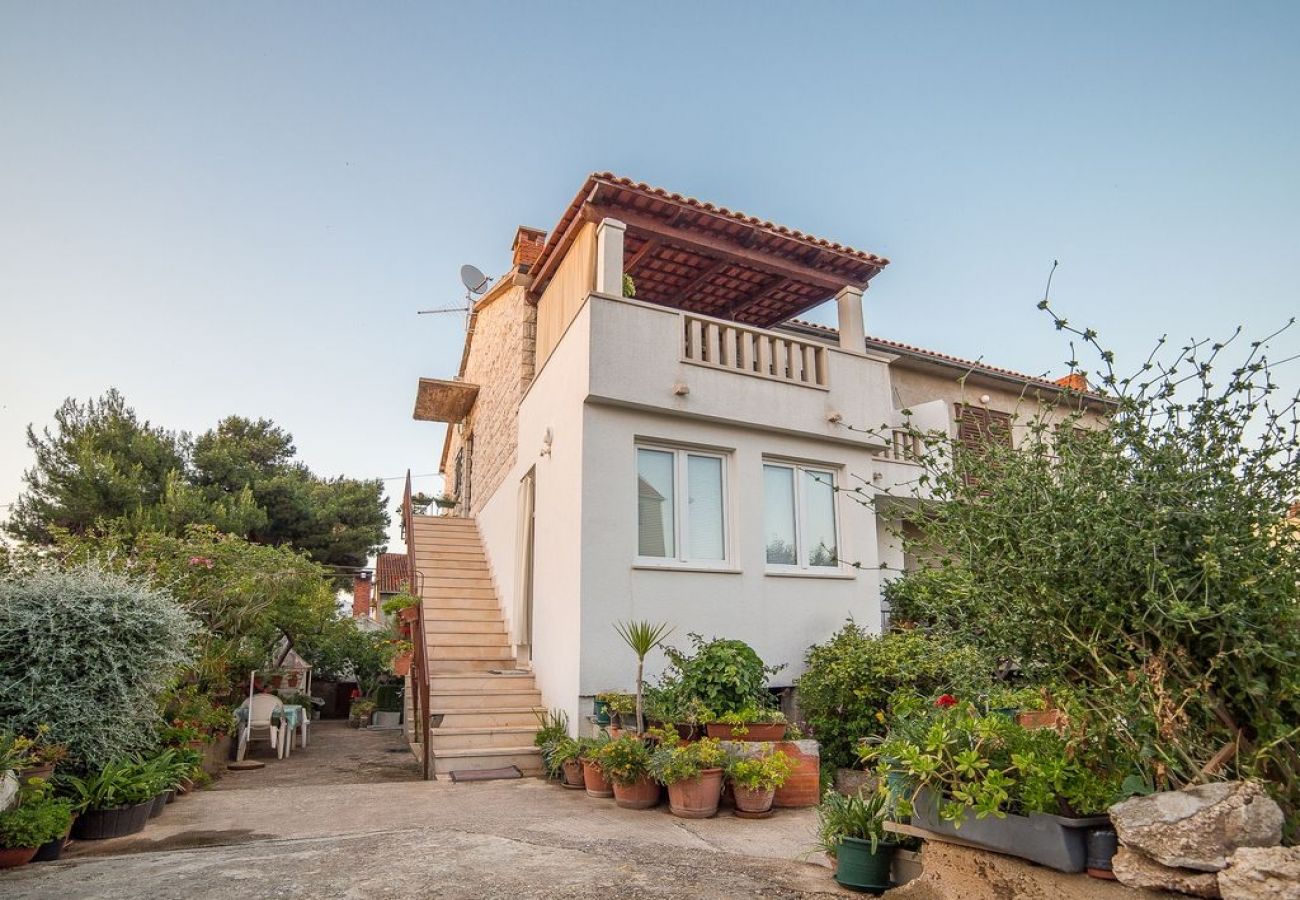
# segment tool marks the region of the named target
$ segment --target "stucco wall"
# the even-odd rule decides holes
[[[869,450],[837,442],[791,436],[757,428],[707,422],[596,403],[588,405],[584,419],[585,478],[582,487],[582,601],[581,694],[632,687],[636,662],[612,628],[615,621],[644,618],[676,627],[673,644],[687,646],[687,632],[745,640],[770,664],[787,665],[772,683],[786,686],[800,673],[806,647],[824,640],[850,616],[871,629],[879,628],[878,544],[875,513],[842,495],[839,499],[841,557],[864,566],[833,577],[771,575],[766,572],[763,521],[762,463],[765,454],[837,467],[844,484],[851,474],[870,474],[874,460]],[[723,450],[728,457],[730,571],[722,572],[644,568],[635,566],[637,508],[634,446],[638,437]],[[650,675],[657,675],[666,661],[658,652],[647,662]]]

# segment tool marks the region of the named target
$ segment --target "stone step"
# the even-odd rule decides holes
[[[490,584],[481,587],[448,585],[431,585],[427,583],[423,586],[421,593],[426,602],[430,600],[447,599],[481,599],[496,600],[496,591]]]
[[[531,745],[538,728],[537,724],[520,726],[448,728],[444,719],[443,725],[431,731],[430,744],[435,753],[444,750],[459,750],[526,746]]]
[[[473,648],[488,651],[495,651],[508,648],[509,644],[507,635],[502,631],[487,633],[449,633],[426,629],[426,641],[431,653],[437,650],[449,648]]]
[[[515,662],[513,654],[499,658],[481,658],[477,656],[470,658],[429,658],[428,668],[430,675],[490,673],[495,670],[512,667]]]
[[[502,707],[486,709],[447,709],[433,708],[432,715],[443,715],[439,728],[493,728],[515,726],[523,726],[540,727],[539,717],[544,714],[546,708],[539,706],[523,706],[519,707]]]
[[[465,750],[446,750],[434,754],[434,774],[441,776],[448,775],[453,771],[470,771],[505,767],[513,765],[518,767],[524,776],[534,776],[541,775],[543,771],[539,749],[531,746],[519,746],[515,747],[485,748]]]
[[[481,573],[471,573],[459,572],[425,577],[422,583],[423,588],[426,592],[431,589],[445,590],[450,589],[478,589],[495,590],[493,579],[485,571]]]
[[[431,627],[429,623],[455,621],[471,623],[483,622],[497,624],[503,624],[503,618],[500,608],[494,605],[474,606],[441,606],[433,609],[426,603],[424,611],[424,619],[427,627]]]
[[[536,689],[532,675],[528,673],[516,675],[481,673],[447,673],[432,675],[430,682],[430,690],[434,692],[486,692],[531,691]],[[508,705],[529,705],[527,704],[504,704]]]
[[[487,609],[500,610],[495,596],[477,597],[426,597],[424,599],[424,607],[426,618],[437,618],[436,611],[442,609],[456,608],[477,609]]]
[[[436,619],[425,617],[425,628],[427,636],[459,634],[472,635],[505,634],[505,625],[503,620],[487,621],[461,620],[442,618]]]
[[[430,708],[444,711],[489,712],[526,707],[535,707],[541,704],[541,693],[529,683],[525,686],[506,690],[454,689],[430,690]],[[434,680],[441,676],[433,676]]]
[[[484,659],[494,663],[497,668],[508,662],[515,663],[515,654],[504,639],[494,643],[478,641],[473,644],[449,644],[433,639],[429,639],[429,659]]]

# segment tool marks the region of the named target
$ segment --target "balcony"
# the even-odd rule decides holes
[[[556,350],[568,358],[573,342],[587,342],[589,400],[855,444],[870,450],[885,450],[888,436],[879,434],[876,426],[895,417],[890,404],[888,358],[874,354],[848,352],[832,344],[647,303],[592,293]]]

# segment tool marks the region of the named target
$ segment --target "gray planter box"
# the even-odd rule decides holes
[[[921,789],[915,798],[912,819],[914,825],[939,834],[949,836],[982,848],[1022,858],[1062,872],[1077,873],[1085,869],[1087,829],[1110,822],[1107,816],[1072,818],[1036,813],[1025,816],[1008,815],[1001,819],[991,816],[981,819],[968,812],[960,822],[960,828],[938,817],[938,798],[927,789]]]

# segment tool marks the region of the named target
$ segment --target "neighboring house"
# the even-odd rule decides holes
[[[367,619],[378,624],[386,624],[391,617],[386,617],[382,611],[383,603],[395,595],[404,592],[408,581],[408,563],[406,554],[382,553],[377,557],[374,572],[364,571],[354,577],[352,614],[355,619]]]
[[[590,176],[551,232],[519,228],[511,267],[474,306],[455,380],[420,379],[414,417],[450,423],[440,467],[459,504],[454,517],[416,517],[408,542],[424,597],[436,771],[513,763],[530,767],[531,708],[561,708],[579,722],[597,691],[631,688],[636,663],[613,629],[619,620],[642,619],[672,624],[678,643],[690,632],[745,640],[770,664],[784,665],[774,684],[789,685],[800,674],[804,652],[852,618],[873,630],[882,627],[881,580],[909,564],[884,515],[835,488],[885,489],[910,482],[915,472],[903,409],[915,425],[972,441],[1019,441],[1025,433],[1021,405],[1062,398],[1060,385],[864,334],[863,295],[889,260],[729,210],[605,174]],[[800,321],[797,316],[832,298],[838,306],[838,330]],[[624,275],[635,281],[635,300],[623,296]],[[651,677],[664,658],[649,659]]]

